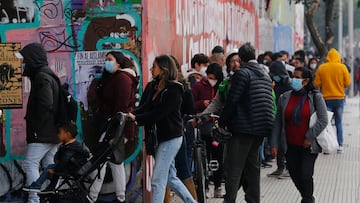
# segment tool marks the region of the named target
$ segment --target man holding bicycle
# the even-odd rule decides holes
[[[255,59],[255,48],[249,43],[245,43],[239,50],[239,55],[241,63],[241,68],[235,72],[232,78],[229,93],[222,113],[219,121],[220,127],[227,127],[233,135],[230,139],[228,143],[224,166],[225,185],[226,193],[224,202],[229,203],[234,203],[236,199],[242,173],[243,173],[247,183],[247,187],[245,190],[245,200],[248,202],[260,202],[260,178],[259,155],[260,146],[264,136],[270,136],[274,118],[273,112],[272,81],[270,77],[257,62]]]

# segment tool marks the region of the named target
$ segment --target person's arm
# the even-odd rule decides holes
[[[154,123],[164,118],[177,109],[181,107],[178,106],[181,104],[182,97],[182,93],[180,89],[181,88],[176,87],[175,88],[164,90],[166,92],[161,92],[158,96],[162,96],[161,104],[158,105],[149,111],[141,114],[135,114],[135,121],[136,121],[138,125],[145,125]],[[162,94],[164,95],[159,95]]]
[[[320,66],[316,72],[314,80],[314,85],[316,89],[317,87],[317,89],[321,88],[321,80],[320,73],[321,75],[320,71],[321,73],[321,67],[323,66]]]
[[[313,101],[317,118],[316,122],[315,123],[308,131],[305,136],[308,139],[312,142],[314,142],[317,136],[324,130],[328,123],[328,119],[327,108],[325,102],[321,93],[315,93],[313,96]],[[312,135],[313,135],[315,136],[311,136]]]
[[[127,111],[129,107],[129,102],[133,99],[131,98],[132,94],[132,84],[133,82],[131,78],[124,74],[126,74],[127,73],[123,73],[118,75],[115,88],[114,86],[113,89],[113,93],[114,103],[113,112],[121,112],[128,113]]]
[[[139,103],[139,107],[138,107],[131,112],[133,114],[140,114],[144,113],[145,108],[146,110],[146,106],[147,102],[152,98],[148,98],[152,96],[151,92],[153,87],[152,88],[152,84],[151,82],[146,86]]]
[[[344,86],[346,87],[350,86],[351,82],[351,79],[349,71],[345,68],[344,69],[343,73],[344,75]]]
[[[236,111],[236,107],[240,101],[240,99],[243,95],[245,91],[246,86],[247,86],[250,79],[248,74],[246,74],[245,70],[240,69],[240,70],[235,72],[231,81],[231,84],[229,92],[228,97],[225,103],[224,108],[220,117],[219,122],[220,126],[225,126],[229,123],[233,116],[233,115]]]
[[[215,113],[220,112],[221,108],[222,109],[224,105],[224,103],[222,99],[221,93],[218,90],[213,100],[207,108],[199,115],[203,115],[211,113]]]
[[[192,94],[194,101],[195,107],[195,111],[197,112],[201,112],[205,107],[206,109],[204,102],[204,100],[202,99],[200,99],[200,95],[201,89],[200,91],[199,83],[195,83],[193,87],[192,88]]]
[[[275,119],[273,126],[273,128],[269,142],[271,148],[271,152],[273,157],[276,157],[280,142],[280,138],[282,133],[283,128],[282,124],[283,118],[283,108],[285,108],[284,105],[284,98],[282,94],[278,100],[278,104],[276,108],[277,109]]]
[[[48,77],[45,74],[47,73],[39,73],[37,74],[42,74],[35,77],[35,86],[36,90],[35,94],[36,102],[37,107],[36,108],[38,113],[36,116],[36,122],[35,131],[38,132],[44,125],[44,123],[47,123],[49,118],[53,117],[55,114],[57,109],[54,106],[54,94],[52,86],[52,78]],[[57,94],[59,94],[58,91]]]

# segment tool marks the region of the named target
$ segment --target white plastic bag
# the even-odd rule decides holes
[[[336,133],[331,123],[332,118],[333,116],[333,112],[327,111],[328,115],[328,124],[326,127],[316,138],[318,143],[321,147],[323,152],[326,153],[331,153],[336,152],[339,146],[338,144],[337,137]],[[311,127],[316,123],[317,117],[316,112],[315,111],[311,116],[309,124],[310,128]]]

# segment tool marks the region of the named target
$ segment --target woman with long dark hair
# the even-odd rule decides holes
[[[97,86],[96,92],[98,103],[98,108],[96,113],[103,119],[98,119],[96,125],[98,126],[98,130],[103,129],[107,119],[115,116],[119,112],[123,112],[127,113],[132,111],[136,100],[135,95],[138,82],[137,75],[134,70],[134,66],[130,59],[125,56],[120,52],[116,51],[112,51],[106,54],[105,67],[101,78]],[[115,202],[125,202],[126,179],[125,174],[125,170],[123,161],[125,158],[125,142],[129,139],[133,139],[135,131],[135,127],[133,123],[125,125],[124,134],[124,138],[116,148],[113,153],[113,155],[109,163],[111,170],[117,198],[116,198]],[[90,190],[89,196],[90,201],[96,201],[103,182],[106,170],[104,166]]]
[[[167,184],[185,203],[191,203],[196,202],[184,185],[176,175],[175,162],[175,157],[181,146],[183,139],[183,122],[181,112],[182,97],[184,90],[183,84],[177,82],[178,72],[174,61],[169,55],[162,55],[155,58],[151,71],[153,79],[146,87],[140,103],[140,107],[127,115],[139,125],[144,125],[147,132],[150,127],[156,129],[156,133],[152,134],[157,141],[158,145],[154,146],[155,150],[154,154],[155,158],[155,162],[151,184],[152,188],[152,202],[156,203],[160,203],[164,201],[165,189]],[[150,136],[149,133],[144,136]]]
[[[294,73],[294,77],[291,81],[292,90],[288,91],[281,95],[278,101],[278,109],[271,140],[272,150],[272,155],[276,156],[278,147],[285,152],[288,170],[291,178],[302,197],[302,203],[311,203],[316,201],[313,195],[314,187],[313,181],[314,165],[318,155],[321,150],[320,146],[317,144],[316,137],[321,133],[328,123],[326,106],[321,93],[314,89],[312,72],[308,68],[300,67],[295,69]],[[310,118],[314,112],[317,116],[317,122],[311,127],[309,125]]]

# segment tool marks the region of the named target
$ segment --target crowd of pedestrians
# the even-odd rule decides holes
[[[275,157],[277,167],[272,173],[268,174],[268,178],[291,178],[302,197],[302,203],[315,203],[313,181],[314,167],[317,155],[323,151],[316,141],[317,137],[327,124],[327,111],[333,111],[339,145],[338,153],[343,153],[342,116],[345,99],[345,88],[350,85],[350,75],[339,54],[334,48],[329,51],[325,63],[321,64],[319,58],[308,56],[304,50],[297,51],[291,55],[286,51],[275,52],[267,51],[257,56],[255,48],[248,42],[238,48],[225,53],[224,48],[220,46],[214,47],[210,56],[200,53],[193,55],[187,72],[182,72],[181,66],[175,57],[170,55],[160,55],[155,57],[151,70],[152,80],[146,85],[139,106],[135,108],[135,94],[138,83],[138,77],[131,60],[118,51],[110,51],[106,56],[103,73],[96,85],[96,100],[97,110],[94,119],[99,134],[107,119],[115,116],[117,112],[125,112],[129,121],[125,128],[123,138],[116,147],[108,163],[112,175],[116,193],[116,202],[125,202],[126,175],[124,167],[125,143],[134,138],[135,125],[145,127],[146,152],[155,157],[155,163],[151,182],[152,190],[152,203],[170,202],[169,190],[173,191],[185,202],[197,202],[197,196],[192,175],[192,150],[194,139],[194,127],[199,127],[206,145],[207,155],[218,162],[219,166],[210,179],[214,185],[214,198],[223,198],[225,203],[235,203],[239,188],[243,187],[246,202],[260,202],[260,167],[272,167],[270,163]],[[30,78],[31,90],[27,106],[26,127],[28,148],[23,166],[27,176],[27,187],[23,189],[29,192],[28,203],[39,203],[38,188],[46,178],[56,178],[56,173],[61,171],[58,161],[65,152],[57,153],[54,166],[54,156],[57,150],[66,151],[74,145],[80,147],[75,138],[77,133],[75,125],[69,123],[56,126],[56,116],[60,89],[57,77],[48,66],[46,52],[40,44],[33,43],[24,47],[19,54],[22,59],[23,75]],[[184,121],[184,115],[200,114],[205,115],[209,113],[219,114],[218,125],[232,134],[228,141],[215,146],[211,135],[214,123],[210,120],[201,124]],[[91,186],[88,197],[89,202],[95,202],[102,186],[106,171],[104,167],[97,177],[95,183]],[[318,119],[313,126],[309,126],[310,116],[315,113]],[[40,163],[47,168],[39,180]],[[225,182],[225,191],[221,185]],[[210,182],[206,183],[208,190]]]

